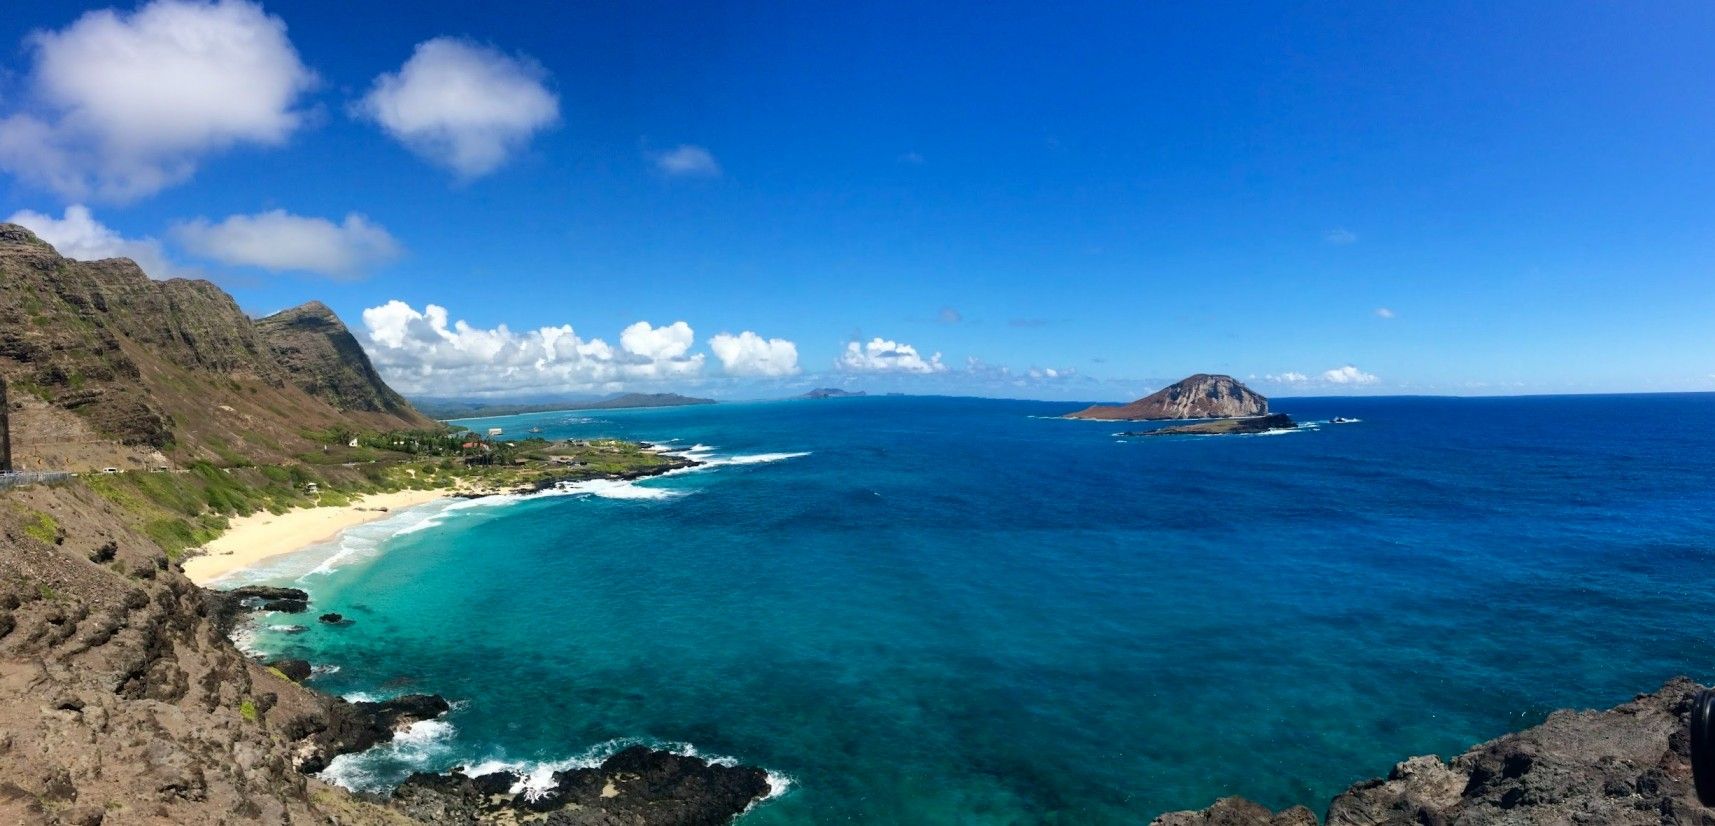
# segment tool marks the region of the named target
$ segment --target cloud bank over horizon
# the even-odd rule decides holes
[[[418,395],[509,395],[622,390],[632,386],[705,380],[706,353],[695,352],[695,330],[683,320],[659,326],[638,320],[620,331],[617,347],[600,338],[583,338],[568,324],[515,332],[504,324],[484,329],[452,318],[446,308],[429,303],[420,311],[402,301],[395,300],[362,311],[361,342],[386,379],[404,393]],[[751,331],[716,335],[710,344],[726,377],[782,377],[798,373],[796,344],[783,339],[767,339]]]

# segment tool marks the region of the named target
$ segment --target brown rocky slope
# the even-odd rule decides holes
[[[1715,812],[1697,802],[1691,780],[1687,716],[1699,685],[1678,677],[1657,691],[1606,711],[1557,711],[1540,725],[1474,746],[1449,762],[1434,756],[1413,757],[1397,765],[1387,778],[1357,783],[1334,799],[1326,812],[1327,826],[1420,826],[1427,824],[1546,826],[1553,824],[1715,824]],[[1315,814],[1302,806],[1276,813],[1242,798],[1227,798],[1202,811],[1164,814],[1153,822],[1161,826],[1315,826]]]
[[[20,464],[40,469],[87,470],[91,467],[48,467],[47,456],[82,457],[90,451],[63,449],[66,441],[107,442],[132,449],[107,451],[117,466],[154,451],[179,464],[201,459],[219,463],[282,460],[316,448],[304,435],[305,430],[350,425],[379,430],[430,426],[430,422],[382,384],[345,328],[323,307],[306,306],[262,325],[253,321],[217,286],[201,280],[152,280],[129,258],[87,262],[65,258],[21,226],[0,223],[0,373],[12,386],[12,396],[35,400],[24,425],[40,431],[19,433]]]
[[[1196,374],[1131,403],[1123,405],[1095,405],[1079,411],[1067,414],[1067,418],[1117,421],[1220,418],[1258,416],[1268,414],[1268,400],[1228,375]]]

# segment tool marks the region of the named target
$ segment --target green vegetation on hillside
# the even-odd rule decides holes
[[[550,443],[541,439],[504,442],[485,440],[468,433],[413,431],[359,434],[337,429],[313,434],[329,451],[309,454],[324,461],[260,466],[241,464],[225,467],[201,461],[180,472],[138,472],[84,476],[86,485],[136,517],[138,526],[174,559],[214,539],[228,527],[231,518],[263,511],[278,513],[298,507],[347,505],[356,496],[409,489],[433,489],[461,484],[475,490],[524,490],[553,481],[637,474],[665,468],[677,462],[635,443],[609,439]]]

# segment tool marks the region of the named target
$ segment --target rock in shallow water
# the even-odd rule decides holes
[[[537,796],[510,792],[520,776],[505,771],[472,778],[458,772],[446,775],[416,774],[406,780],[393,794],[394,805],[409,816],[432,823],[471,824],[547,817],[543,822],[560,826],[593,826],[609,824],[724,824],[771,792],[766,773],[759,768],[721,765],[698,758],[635,746],[615,754],[598,767],[556,772],[552,788]]]

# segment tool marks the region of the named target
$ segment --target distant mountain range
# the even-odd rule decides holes
[[[513,401],[482,401],[436,398],[420,398],[415,401],[417,408],[438,419],[474,418],[569,410],[596,410],[665,407],[714,404],[712,399],[691,397],[673,393],[627,393],[610,397],[594,399],[569,399]]]

